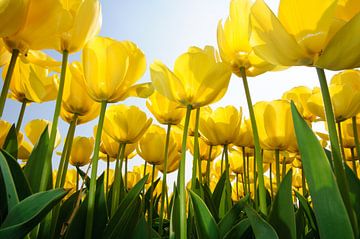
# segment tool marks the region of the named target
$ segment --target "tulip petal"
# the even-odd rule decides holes
[[[256,54],[267,61],[275,65],[293,66],[294,65],[308,65],[312,64],[312,57],[308,55],[304,49],[298,44],[293,36],[289,34],[281,23],[270,9],[264,2],[263,0],[257,0],[251,10],[251,22],[252,26],[251,43]]]
[[[334,36],[330,41],[319,58],[315,63],[316,66],[326,69],[333,70],[339,70],[355,68],[360,67],[360,38],[354,35],[360,28],[360,13],[359,13],[340,29]]]

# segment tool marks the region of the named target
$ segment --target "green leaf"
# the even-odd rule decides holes
[[[12,208],[0,228],[0,238],[13,238],[11,239],[21,238],[25,237],[37,224],[41,222],[41,221],[50,211],[67,193],[67,191],[63,189],[55,189],[47,191],[34,194],[25,199]]]
[[[221,199],[223,194],[226,178],[226,176],[225,171],[221,176],[215,188],[212,196],[212,200],[215,205],[215,206],[218,210],[220,207]]]
[[[227,232],[224,236],[223,238],[226,239],[240,238],[244,238],[244,234],[250,229],[250,223],[248,218],[245,218],[239,222],[228,231]]]
[[[24,199],[32,194],[28,181],[24,174],[22,169],[14,157],[5,151],[1,150],[2,153],[6,160],[11,172],[16,188],[18,197],[19,197],[19,201],[23,200]]]
[[[296,237],[297,239],[301,239],[305,238],[305,229],[306,223],[305,219],[304,210],[302,206],[300,205],[298,210],[297,210],[295,214],[296,226],[296,233],[297,233]]]
[[[307,201],[301,194],[296,191],[295,190],[295,194],[299,201],[299,203],[302,208],[311,228],[316,231],[318,231],[315,215],[312,208],[311,207]]]
[[[248,217],[256,239],[277,239],[279,238],[276,232],[272,226],[264,220],[261,216],[257,214],[255,210],[248,205],[245,206],[245,211]]]
[[[9,212],[19,203],[19,199],[17,193],[15,184],[9,167],[5,157],[4,156],[0,151],[0,168],[5,187],[6,195],[7,209]]]
[[[76,167],[76,169],[80,176],[82,180],[85,180],[85,184],[86,188],[90,188],[90,179],[89,175],[88,175],[78,167]]]
[[[231,228],[241,220],[242,214],[242,210],[243,210],[246,203],[249,199],[249,194],[248,194],[243,198],[231,208],[231,209],[223,218],[218,225],[219,225],[220,238],[224,237],[224,235],[228,233]]]
[[[49,140],[48,127],[45,127],[45,129],[40,138],[38,142],[35,146],[32,152],[29,157],[28,161],[24,168],[24,173],[28,180],[33,193],[34,192],[39,192],[39,189],[41,180],[43,173],[44,170],[47,170],[50,175],[52,174],[51,167],[47,168],[49,169],[44,169],[44,165],[45,165],[44,161],[46,160],[46,156],[48,149],[49,144]],[[48,189],[53,187],[52,186],[52,177],[50,177]]]
[[[207,184],[204,184],[203,187],[204,197],[204,201],[206,204],[212,215],[217,222],[220,220],[218,214],[218,210],[215,205],[212,199],[212,194],[210,189]]]
[[[170,223],[170,227],[169,238],[172,239],[176,238],[176,235],[179,235],[180,231],[179,224],[180,226],[179,218],[180,220],[180,203],[179,194],[178,194],[176,185],[174,184],[173,191],[174,189],[173,198],[170,200],[172,201],[171,206]]]
[[[357,217],[357,221],[360,229],[360,181],[352,170],[345,163],[345,170],[347,177],[349,185],[350,195],[350,201]]]
[[[317,138],[307,124],[302,118],[298,112],[293,102],[291,104],[292,114],[295,130],[304,170],[305,176],[308,182],[310,194],[312,199],[319,230],[320,237],[325,239],[328,238],[353,238],[353,234],[352,227],[335,178],[328,160]]]
[[[285,177],[282,181],[279,187],[278,193],[276,195],[270,211],[269,217],[269,221],[276,231],[280,238],[296,239],[296,228],[295,215],[292,197],[292,170],[289,170]]]
[[[17,159],[18,151],[18,146],[17,135],[15,127],[15,125],[13,124],[10,129],[6,137],[3,147],[3,149],[15,158]]]
[[[215,220],[206,206],[206,205],[202,199],[194,192],[190,190],[189,192],[193,204],[194,212],[195,219],[198,238],[210,238],[208,239],[216,238],[220,238],[219,235],[219,230]]]
[[[139,219],[142,210],[140,206],[141,202],[139,198],[139,195],[145,184],[148,177],[147,175],[139,181],[128,193],[122,201],[114,215],[110,220],[103,234],[103,238],[121,238],[130,237],[133,233],[135,228],[134,225],[136,225]]]

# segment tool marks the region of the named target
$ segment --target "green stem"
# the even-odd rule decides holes
[[[332,106],[331,99],[328,87],[324,70],[320,68],[316,68],[320,84],[321,90],[324,106],[330,141],[332,153],[334,165],[334,171],[340,191],[352,225],[355,235],[358,235],[358,227],[356,221],[355,215],[351,205],[349,191],[349,187],[345,172],[341,154],[339,140],[337,136],[335,119]]]
[[[256,158],[254,158],[254,166],[253,170],[255,171],[253,171],[254,177],[254,196],[255,208],[257,211],[258,207],[258,198],[259,194],[258,196],[257,185],[257,173],[256,162]]]
[[[76,191],[80,190],[79,189],[79,169],[80,168],[76,167],[77,168],[76,177]]]
[[[358,134],[357,127],[356,116],[352,117],[352,124],[354,139],[357,155],[357,158],[359,158],[360,154],[360,147]]]
[[[302,179],[302,187],[303,195],[306,199],[307,195],[306,184],[306,180],[303,168],[303,165],[301,165]]]
[[[285,158],[283,158],[282,167],[282,180],[283,180],[286,174],[286,162]]]
[[[126,156],[125,161],[125,177],[124,175],[125,180],[124,178],[125,184],[125,190],[129,189],[128,188],[127,186],[128,186],[127,180],[128,182],[127,178],[128,174],[128,159]]]
[[[197,169],[201,163],[201,161],[199,165],[198,162],[199,160],[200,162],[199,155],[199,149],[198,134],[199,120],[200,112],[200,108],[197,108],[196,111],[196,116],[194,132],[194,141],[193,149],[194,147],[193,164],[192,170],[191,189],[194,190],[195,190],[196,186],[196,179]],[[199,181],[201,176],[201,171],[199,175]],[[199,170],[201,170],[200,168]]]
[[[177,187],[178,185],[179,207],[179,218],[178,218],[180,233],[179,238],[182,239],[186,239],[187,237],[187,231],[186,226],[187,228],[186,211],[186,207],[185,186],[185,174],[186,152],[186,147],[187,139],[189,124],[190,116],[192,108],[190,104],[187,107],[184,127],[182,143],[182,153],[181,160],[179,166],[178,176],[177,181],[178,179]]]
[[[166,139],[164,153],[164,160],[163,179],[162,187],[161,200],[160,212],[159,225],[159,234],[162,235],[163,233],[163,222],[164,212],[165,196],[167,189],[166,191],[167,169],[168,153],[168,149],[169,145],[171,128],[171,124],[168,124],[167,129],[166,135]]]
[[[357,178],[358,175],[357,174],[357,169],[356,165],[355,156],[354,148],[352,147],[351,149],[350,147],[352,159],[352,164],[353,170]]]
[[[106,198],[108,199],[109,181],[109,175],[110,163],[110,159],[109,155],[107,155],[107,159],[106,163],[107,161],[106,176],[106,186],[105,184],[106,190]]]
[[[249,165],[250,162],[249,155],[246,156],[246,162],[247,160],[246,165],[247,168],[246,169],[247,173],[246,171],[247,179],[247,185],[248,189],[246,190],[250,193],[251,192],[250,181],[250,165],[249,167],[250,163]]]
[[[249,112],[251,124],[252,125],[253,137],[255,149],[255,157],[258,170],[259,178],[259,195],[260,211],[265,215],[267,215],[266,194],[264,180],[263,160],[261,155],[261,151],[259,137],[256,122],[253,106],[250,94],[249,88],[245,71],[245,67],[240,67],[240,72],[243,80],[244,88],[246,96]]]
[[[93,222],[94,214],[95,199],[96,187],[96,182],[98,163],[101,138],[105,114],[107,103],[106,101],[102,101],[101,106],[99,120],[96,135],[94,148],[94,152],[92,161],[92,165],[90,183],[90,187],[88,197],[89,197],[87,209],[86,219],[85,238],[87,239],[91,239],[92,237]]]
[[[58,91],[53,118],[49,141],[49,144],[46,156],[46,160],[44,162],[44,169],[42,173],[39,190],[44,192],[47,188],[50,177],[52,158],[57,132],[57,129],[60,112],[65,81],[66,75],[66,71],[69,53],[67,51],[63,51],[62,58],[62,65],[59,86]]]
[[[269,172],[270,183],[270,187],[271,197],[272,199],[274,195],[273,192],[272,177],[272,165],[270,162],[270,169],[269,167],[270,173]]]
[[[230,176],[229,167],[228,150],[228,145],[224,145],[225,163],[225,172],[226,176],[225,189],[225,196],[226,200],[225,209],[225,213],[229,211],[231,208],[232,207],[231,196],[232,190],[231,192]]]
[[[6,100],[10,85],[12,77],[12,76],[16,63],[19,54],[19,50],[17,49],[13,49],[11,59],[8,68],[5,78],[5,80],[2,89],[0,99],[0,118],[2,118],[3,113]]]
[[[276,149],[275,152],[276,168],[276,178],[277,190],[279,189],[280,181],[281,181],[280,174],[280,163],[279,159],[280,161],[279,149]]]
[[[209,187],[210,183],[210,169],[212,149],[213,146],[211,145],[210,144],[208,160],[207,159],[206,175],[207,184]]]
[[[238,182],[238,174],[236,174],[236,190],[237,200],[239,200],[239,195]]]
[[[153,195],[154,187],[155,165],[153,165],[152,170],[152,176],[150,190],[150,202],[149,213],[149,217],[148,221],[150,230],[150,238],[152,238],[152,233],[153,211],[153,203],[154,198]]]
[[[125,144],[124,143],[120,143],[118,150],[116,161],[115,169],[115,173],[113,185],[112,190],[112,199],[111,212],[111,216],[110,218],[114,215],[119,205],[120,195],[120,191],[122,176],[122,159],[124,155],[125,148]]]
[[[246,192],[246,186],[244,182],[245,179],[243,178],[245,178],[243,173],[242,175],[241,173],[241,178],[243,187],[244,195],[246,195],[245,190]]]
[[[343,145],[342,134],[341,122],[337,122],[338,132],[339,141],[342,155],[344,161],[344,163],[346,159],[345,158],[345,153]]]
[[[220,175],[224,174],[223,173],[224,166],[223,168],[225,153],[225,149],[223,148],[221,160],[220,169]]]
[[[18,118],[16,125],[16,131],[17,135],[20,130],[22,123],[26,107],[27,102],[26,101],[25,99],[22,103],[20,112]]]
[[[247,166],[246,161],[246,156],[245,147],[242,147],[243,164],[243,185],[245,185],[244,188],[244,194],[246,195],[248,193],[247,186],[247,171],[246,164]]]

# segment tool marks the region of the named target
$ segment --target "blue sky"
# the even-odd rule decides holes
[[[100,35],[122,40],[130,40],[136,43],[145,53],[148,67],[156,59],[161,60],[171,68],[175,59],[189,47],[193,45],[201,47],[208,45],[216,46],[216,30],[218,22],[221,18],[225,19],[228,14],[229,0],[153,0],[102,0],[103,23]],[[258,77],[249,79],[250,88],[254,103],[261,100],[271,100],[280,98],[283,92],[295,86],[304,85],[311,87],[318,85],[316,72],[314,68],[300,67],[294,67],[284,71],[266,73]],[[246,100],[244,94],[242,83],[237,77],[233,75],[227,93],[223,99],[214,105],[214,107],[231,104],[238,107],[242,106],[244,114],[247,115]],[[54,102],[42,104],[31,104],[26,111],[23,126],[32,119],[41,118],[52,120]],[[6,103],[4,119],[16,123],[21,104],[9,99]],[[97,119],[87,124],[78,126],[75,135],[92,136],[92,128],[97,122]],[[145,108],[145,99],[127,99],[124,103],[137,105],[150,114]],[[65,137],[68,124],[60,120],[59,127],[63,140]],[[279,1],[266,0],[275,12]],[[150,81],[148,69],[141,81],[143,82]],[[60,54],[56,52],[50,52],[52,56],[59,60],[61,59]],[[80,54],[71,55],[71,60],[80,60]],[[142,162],[138,159],[130,161],[130,166]],[[327,72],[328,78],[335,73]],[[56,150],[61,151],[62,144]],[[57,165],[56,158],[53,165]]]

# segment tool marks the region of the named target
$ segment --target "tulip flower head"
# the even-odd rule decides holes
[[[43,119],[34,119],[36,120],[29,121],[25,126],[25,133],[27,137],[34,146],[37,143],[45,129],[45,127],[48,127],[49,131],[51,128],[51,122],[48,121]],[[56,147],[60,144],[61,138],[59,131],[60,130],[57,130],[55,143],[55,147]]]
[[[94,138],[90,138],[77,136],[73,140],[70,157],[70,164],[74,166],[80,167],[86,165],[90,163],[91,157],[93,151],[94,145]]]

